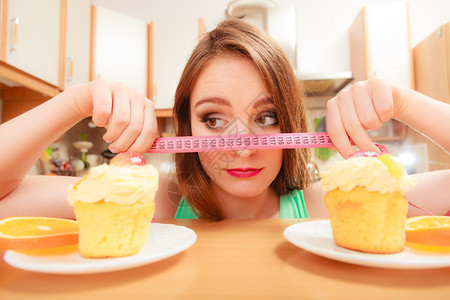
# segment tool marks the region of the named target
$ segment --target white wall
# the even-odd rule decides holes
[[[348,29],[361,8],[369,3],[382,2],[395,2],[392,0],[274,0],[280,5],[295,5],[297,10],[298,68],[301,72],[337,72],[350,70],[349,43]],[[225,17],[225,11],[227,4],[232,0],[167,0],[163,1],[157,0],[90,0],[94,4],[109,7],[130,15],[143,19],[149,22],[156,19],[166,19],[186,17],[200,17],[204,19],[207,31],[213,29],[216,24]],[[450,0],[409,0],[410,6],[411,36],[412,47],[416,45],[439,26],[450,21]]]

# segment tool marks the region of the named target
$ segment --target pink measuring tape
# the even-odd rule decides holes
[[[185,153],[196,152],[219,151],[233,151],[247,149],[281,149],[335,147],[334,146],[328,134],[324,132],[316,133],[291,133],[269,134],[255,134],[235,135],[213,136],[194,136],[166,137],[156,138],[152,146],[146,153]],[[389,153],[388,149],[379,144],[375,144],[380,150],[382,154]],[[362,152],[358,155],[366,156],[370,156],[374,154],[373,152]],[[425,211],[425,210],[416,206],[409,202],[409,204]]]
[[[234,135],[212,136],[189,136],[156,138],[152,146],[147,152],[150,153],[182,153],[197,152],[220,151],[233,151],[247,149],[283,149],[306,148],[320,148],[325,147],[329,148],[334,147],[332,142],[328,134],[324,132],[318,132],[316,133],[290,133],[268,134],[254,134]],[[383,153],[388,153],[387,149],[381,145],[377,145]]]

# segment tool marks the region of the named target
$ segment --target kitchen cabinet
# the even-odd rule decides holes
[[[437,29],[427,37],[413,49],[414,62],[415,72],[416,90],[421,93],[431,97],[450,104],[450,21]]]
[[[362,8],[353,22],[349,30],[350,45],[351,70],[354,77],[355,81],[365,80],[378,77],[386,80],[392,83],[409,87],[414,87],[414,73],[412,61],[412,53],[410,43],[409,10],[408,4],[403,2],[395,2],[393,3],[378,3],[370,4]],[[373,140],[379,142],[396,141],[400,141],[405,138],[406,126],[402,123],[392,120],[389,122],[385,123],[381,129],[372,131],[369,134]]]
[[[416,46],[413,50],[415,72],[416,90],[421,93],[441,101],[450,104],[450,21],[438,28]],[[450,155],[445,151],[425,137],[413,130],[408,130],[407,137],[415,143],[423,143],[427,145],[428,151],[427,156],[430,170],[450,169]],[[450,120],[446,126],[450,125]]]
[[[5,122],[35,107],[41,104],[50,99],[50,97],[43,94],[27,88],[21,86],[7,87],[2,86],[2,90],[1,95],[3,103],[2,112],[2,116],[1,121]]]
[[[194,18],[188,18],[184,19],[156,20],[151,23],[151,34],[150,51],[152,59],[151,62],[151,85],[149,98],[154,101],[155,108],[159,110],[165,110],[169,116],[173,107],[176,88],[181,74],[188,59],[197,42],[204,31],[203,20]]]
[[[65,89],[73,85],[84,83],[89,81],[90,61],[90,47],[91,25],[91,5],[89,0],[67,0],[67,8],[65,44],[65,59],[63,73],[63,84],[62,88]]]
[[[104,78],[115,81],[122,82],[128,86],[135,88],[143,94],[147,96],[148,78],[148,26],[146,22],[106,8],[98,6],[94,6],[92,12],[92,49],[91,80],[99,78]]]
[[[91,6],[89,0],[13,1],[2,1],[2,19],[8,22],[2,22],[2,43],[0,49],[1,58],[0,65],[0,81],[4,83],[0,87],[2,95],[3,105],[1,122],[4,122],[46,101],[71,85],[89,81],[90,47],[90,14]],[[11,16],[18,16],[18,24],[13,24],[11,20]],[[48,32],[50,26],[52,32]]]
[[[38,1],[32,0],[3,0],[2,5],[2,44],[0,56],[1,60],[10,65],[26,73],[36,77],[55,86],[59,85],[59,66],[61,57],[60,48],[60,36],[61,0],[42,0]]]
[[[350,41],[351,69],[356,81],[379,77],[396,84],[414,88],[414,76],[410,41],[409,8],[408,3],[402,2],[395,2],[391,3],[376,3],[365,6],[356,17],[349,30]]]

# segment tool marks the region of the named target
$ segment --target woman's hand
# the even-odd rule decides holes
[[[357,82],[349,88],[342,91],[335,97],[328,101],[326,109],[326,122],[327,130],[335,147],[345,159],[355,151],[351,146],[349,138],[362,150],[381,152],[371,140],[367,133],[368,130],[375,130],[381,128],[382,124],[395,116],[403,105],[395,102],[403,102],[403,97],[395,97],[396,87],[381,79],[371,79],[366,81]]]
[[[91,116],[95,125],[99,127],[106,127],[107,130],[103,137],[106,142],[110,143],[109,148],[112,152],[118,152],[127,151],[139,153],[143,153],[149,149],[157,135],[157,123],[154,108],[152,101],[143,96],[137,90],[128,87],[123,84],[110,81],[103,79],[98,79],[87,84],[70,87],[66,92],[72,96],[73,111],[83,117],[87,117]]]

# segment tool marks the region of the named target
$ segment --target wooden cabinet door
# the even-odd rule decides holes
[[[413,51],[414,55],[414,61],[416,85],[416,90],[421,93],[436,99],[450,104],[450,22],[449,22],[441,26],[415,47]]]
[[[104,78],[124,83],[129,86],[135,88],[145,95],[147,94],[148,51],[148,27],[146,22],[120,13],[112,10],[97,6],[93,12],[94,16],[93,21],[94,48],[93,67],[93,79],[100,78]]]
[[[56,86],[58,85],[59,60],[60,22],[60,0],[9,0],[7,3],[7,22],[6,37],[6,48],[5,60],[9,64]]]
[[[409,7],[407,3],[399,2],[391,3],[376,3],[365,6],[357,16],[350,28],[350,38],[351,68],[356,80],[364,80],[376,77],[382,78],[396,84],[414,88],[414,76],[412,64],[412,54],[410,42]]]
[[[91,6],[89,0],[68,0],[67,2],[66,37],[64,83],[64,88],[67,88],[73,85],[84,83],[89,81],[90,61],[90,46],[91,24]]]
[[[149,97],[154,101],[155,109],[169,109],[173,108],[175,92],[179,79],[186,63],[202,32],[202,19],[191,18],[189,19],[177,19],[152,22],[153,34],[153,40],[151,41],[153,52],[153,78],[152,95]]]
[[[428,96],[446,103],[450,104],[450,22],[441,26],[427,37],[413,49],[416,86],[417,91]],[[408,130],[407,138],[417,144],[427,144],[427,158],[430,171],[450,168],[450,156],[447,152],[424,136],[414,130]],[[445,131],[445,126],[443,123],[443,128]]]

